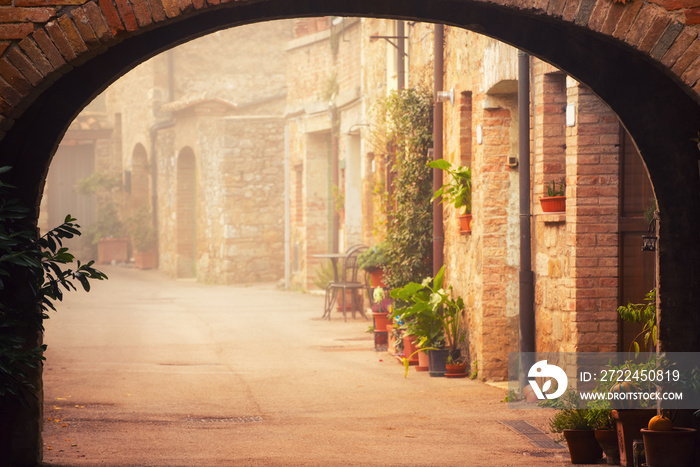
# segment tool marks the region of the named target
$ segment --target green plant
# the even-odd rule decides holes
[[[91,244],[95,245],[103,238],[113,237],[117,238],[127,236],[126,228],[123,220],[120,206],[124,204],[123,195],[121,188],[121,178],[116,175],[112,175],[102,172],[95,172],[89,176],[78,181],[76,185],[76,191],[83,194],[95,196],[97,204],[97,220],[87,228],[85,233]]]
[[[393,159],[390,169],[393,173],[391,195],[386,197],[387,226],[386,237],[387,262],[385,270],[388,287],[399,287],[410,282],[418,282],[432,272],[432,184],[431,170],[427,165],[429,149],[432,145],[432,92],[427,90],[406,89],[401,92],[394,91],[376,104],[374,109],[377,116],[372,137],[378,152],[388,152]]]
[[[565,196],[566,181],[565,177],[561,177],[560,179],[556,180],[552,180],[547,186],[547,197]]]
[[[467,167],[458,167],[453,169],[451,163],[443,159],[427,162],[429,167],[442,170],[448,173],[451,180],[436,191],[431,201],[441,197],[441,203],[445,203],[453,204],[456,209],[464,207],[466,215],[471,213],[472,205],[472,185],[471,168]]]
[[[379,243],[379,244],[369,248],[358,255],[357,262],[359,268],[369,271],[371,271],[382,268],[386,262],[386,247],[384,243]]]
[[[572,389],[568,389],[565,393],[557,402],[556,406],[559,410],[549,421],[550,432],[559,434],[568,429],[579,430],[593,429],[593,425],[588,409],[583,408],[579,408],[579,397],[577,392]],[[561,436],[558,441],[562,440]]]
[[[139,252],[146,252],[152,250],[156,244],[156,232],[154,227],[150,209],[145,205],[138,208],[127,220],[126,224],[132,240],[135,250]]]
[[[591,428],[596,429],[611,430],[615,428],[615,421],[612,417],[612,411],[609,409],[589,409],[587,414]]]
[[[518,391],[514,390],[510,389],[512,390],[508,390],[507,394],[501,402],[515,402],[523,399],[523,398],[519,393]]]
[[[35,225],[31,221],[31,211],[22,205],[15,195],[17,188],[0,181],[0,405],[7,403],[10,396],[26,404],[28,395],[34,395],[31,374],[43,362],[46,345],[39,345],[33,336],[39,335],[43,330],[43,320],[48,318],[48,310],[55,310],[54,302],[63,300],[64,291],[77,290],[76,283],[86,291],[90,291],[90,280],[102,280],[108,277],[93,267],[93,261],[83,264],[77,260],[77,267],[65,269],[65,265],[73,263],[74,257],[63,244],[63,240],[72,238],[81,234],[80,227],[69,214],[62,224],[38,238]],[[1,167],[0,174],[8,172],[10,167]]]
[[[644,303],[636,304],[629,302],[627,306],[620,306],[617,310],[620,316],[624,321],[642,324],[643,328],[635,338],[630,346],[630,353],[633,349],[636,354],[640,352],[640,347],[638,339],[643,338],[644,346],[646,350],[651,351],[656,347],[657,343],[656,295],[656,290],[652,288],[645,296]]]
[[[313,279],[313,282],[316,287],[323,290],[327,287],[328,283],[334,280],[334,272],[332,262],[329,260],[327,260],[320,265],[320,266],[316,268],[315,275]]]
[[[333,185],[331,189],[335,212],[339,212],[345,208],[345,196],[344,191],[340,189],[337,185]]]
[[[456,362],[462,360],[461,347],[465,337],[461,327],[461,316],[464,309],[462,297],[452,298],[452,287],[443,288],[444,270],[444,265],[434,278],[427,277],[421,284],[415,283],[410,283],[403,287],[392,290],[390,295],[402,305],[395,310],[393,317],[405,322],[407,333],[416,337],[418,346],[422,348],[432,347],[449,349],[452,360]]]

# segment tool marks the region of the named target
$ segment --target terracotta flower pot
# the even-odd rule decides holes
[[[562,212],[566,210],[566,196],[556,196],[554,197],[546,197],[540,198],[540,202],[543,212]]]
[[[403,336],[404,352],[404,357],[409,359],[409,365],[418,365],[418,354],[414,352],[416,352],[417,348],[415,344],[415,336]]]
[[[384,279],[384,270],[381,268],[371,270],[370,275],[370,281],[372,288],[380,287],[385,288],[386,286]]]
[[[596,440],[595,435],[593,430],[564,430],[563,434],[568,446],[572,464],[593,464],[602,458],[603,451]]]
[[[472,214],[464,214],[459,216],[458,215],[460,227],[460,233],[465,234],[470,233],[471,231]]]
[[[607,464],[612,465],[618,465],[620,462],[620,455],[617,434],[616,430],[595,429],[594,433],[596,439],[605,454]]]
[[[386,330],[388,322],[388,317],[389,313],[379,313],[373,312],[372,314],[374,321],[374,327],[375,331],[381,332]]]
[[[418,365],[415,367],[416,371],[421,371],[421,372],[430,370],[429,369],[429,358],[428,354],[424,351],[422,351],[417,354],[418,356]]]
[[[445,369],[445,376],[449,378],[463,378],[467,376],[466,370],[467,366],[467,362],[460,364],[446,364]]]
[[[126,238],[103,238],[98,243],[98,257],[97,264],[109,264],[113,262],[118,263],[126,263],[128,259],[127,253],[129,240]]]
[[[142,270],[151,269],[157,268],[157,258],[155,252],[151,251],[145,252],[134,252],[134,259],[135,267]]]
[[[643,437],[646,461],[649,467],[691,467],[695,464],[693,464],[696,430],[689,428],[674,428],[670,431],[659,431],[644,429],[640,430]]]

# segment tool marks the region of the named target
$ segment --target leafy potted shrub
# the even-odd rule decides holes
[[[566,183],[565,176],[557,180],[552,180],[547,186],[547,196],[540,198],[540,202],[543,212],[560,212],[565,211],[566,207],[565,201],[566,201],[565,191]]]
[[[561,433],[566,441],[568,447],[572,464],[593,464],[602,458],[602,450],[595,438],[590,410],[579,408],[578,396],[575,390],[569,389],[553,407],[560,409],[549,422],[551,433]]]
[[[386,287],[384,280],[384,266],[386,263],[386,248],[384,243],[379,243],[379,244],[369,248],[358,255],[357,263],[360,268],[368,272],[370,275],[371,286],[374,288],[379,287]]]
[[[451,180],[436,191],[431,201],[433,201],[442,196],[441,203],[448,203],[453,205],[458,212],[460,208],[464,207],[464,212],[459,216],[460,224],[460,232],[467,233],[471,231],[472,211],[472,185],[471,168],[462,166],[453,169],[451,163],[443,159],[428,162],[429,167],[442,170],[448,173]]]
[[[464,360],[461,354],[461,345],[465,339],[461,327],[461,315],[464,309],[462,297],[452,298],[452,286],[443,289],[444,265],[434,278],[427,278],[420,284],[412,282],[403,287],[391,291],[391,295],[399,304],[394,313],[395,317],[402,320],[406,323],[406,333],[417,338],[417,346],[421,349],[429,349],[429,371],[431,376],[444,376],[447,358],[450,357],[453,362],[461,364]]]
[[[140,206],[128,220],[129,231],[134,249],[134,256],[135,266],[139,269],[152,269],[157,267],[157,257],[155,249],[156,245],[156,232],[153,226],[151,212],[147,206]]]
[[[123,193],[121,189],[121,178],[117,175],[113,175],[102,172],[95,172],[89,176],[78,181],[76,189],[79,193],[95,196],[97,204],[97,219],[93,224],[86,228],[86,234],[92,245],[97,245],[97,264],[108,264],[113,262],[124,263],[128,260],[128,238],[125,225],[120,215],[120,206],[123,202]]]

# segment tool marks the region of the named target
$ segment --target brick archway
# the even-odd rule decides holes
[[[139,62],[192,38],[227,27],[285,17],[331,15],[390,17],[440,22],[469,29],[512,44],[561,68],[591,89],[613,109],[635,141],[649,171],[660,210],[659,290],[661,310],[661,339],[666,350],[697,351],[696,329],[700,328],[700,264],[698,198],[700,183],[698,164],[700,153],[692,140],[700,130],[700,25],[696,24],[697,7],[671,11],[665,5],[698,5],[697,0],[630,0],[624,5],[608,0],[388,0],[328,0],[320,3],[303,0],[69,0],[22,0],[23,6],[0,6],[0,164],[14,166],[11,182],[21,187],[26,203],[37,205],[52,154],[70,122],[91,98]]]

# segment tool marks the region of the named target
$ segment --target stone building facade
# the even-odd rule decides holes
[[[448,281],[465,301],[466,345],[472,365],[478,368],[481,379],[506,380],[508,352],[519,351],[520,237],[518,125],[529,124],[531,156],[530,179],[531,264],[524,269],[534,275],[535,350],[540,351],[614,351],[625,348],[633,334],[618,321],[617,306],[630,300],[639,301],[654,285],[653,254],[641,252],[641,236],[648,226],[642,214],[654,203],[649,179],[636,149],[612,111],[586,88],[551,65],[530,57],[530,103],[526,122],[519,121],[518,100],[518,51],[510,46],[464,30],[445,27],[443,89],[453,91],[454,102],[443,102],[443,157],[455,165],[472,167],[472,228],[470,234],[461,233],[453,206],[444,206],[444,257]],[[432,36],[434,25],[416,23],[409,29],[411,76],[428,77],[434,58],[425,38]],[[544,213],[539,203],[551,181],[566,180],[566,210],[555,213]]]
[[[284,48],[292,33],[292,22],[278,21],[220,31],[172,49],[138,66],[113,84],[79,117],[80,122],[96,111],[109,134],[101,141],[107,143],[107,157],[96,150],[86,157],[95,159],[93,170],[112,173],[123,178],[123,200],[121,214],[127,220],[136,208],[147,209],[155,221],[159,268],[174,277],[194,277],[204,282],[221,283],[280,280],[284,270],[284,114],[286,98],[285,55]],[[58,153],[69,152],[72,139],[65,139]],[[132,240],[131,257],[136,253],[133,235],[127,231]],[[49,177],[48,186],[63,176]]]
[[[105,152],[104,140],[111,143],[112,168],[130,172],[132,197],[154,198],[157,218],[160,268],[173,276],[223,283],[286,278],[290,288],[312,289],[323,261],[315,255],[341,251],[354,243],[376,244],[383,240],[386,211],[382,198],[391,185],[390,156],[375,142],[375,104],[399,86],[433,88],[433,25],[372,19],[306,18],[253,26],[217,33],[151,60],[130,73],[101,98],[109,123],[91,124],[107,131],[92,136],[103,138],[95,147]],[[520,190],[518,142],[519,125],[528,124],[531,150],[530,183],[531,264],[524,269],[534,277],[535,348],[539,351],[592,351],[625,349],[633,332],[618,322],[617,304],[640,300],[654,285],[654,255],[640,252],[640,236],[649,226],[643,215],[653,204],[652,189],[636,149],[612,111],[586,88],[548,63],[530,57],[530,102],[525,123],[518,105],[518,50],[502,43],[458,28],[445,27],[443,89],[453,92],[453,100],[443,102],[443,159],[473,169],[472,232],[461,233],[454,208],[444,205],[444,256],[447,280],[465,301],[466,350],[481,379],[505,380],[508,352],[518,351],[520,306]],[[544,214],[538,202],[550,182],[566,179],[566,210]],[[235,45],[229,53],[237,57],[206,81],[191,63],[201,62],[205,68],[222,60],[202,51]],[[256,68],[259,63],[240,46],[246,40],[265,46],[268,67]],[[75,125],[87,125],[87,113]],[[402,29],[406,39],[396,41]]]

